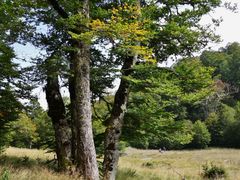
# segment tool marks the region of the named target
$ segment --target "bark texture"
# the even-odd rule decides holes
[[[96,153],[93,139],[92,124],[91,96],[90,87],[90,49],[89,45],[87,45],[81,42],[77,42],[76,45],[78,49],[74,56],[72,61],[73,63],[74,80],[75,100],[75,108],[76,118],[74,124],[76,128],[76,142],[77,155],[76,159],[78,168],[83,176],[84,179],[89,180],[98,180],[99,178],[98,168],[96,158]]]
[[[103,179],[106,180],[115,180],[117,170],[117,166],[119,158],[119,151],[118,147],[119,139],[121,134],[123,122],[123,119],[127,108],[126,108],[128,100],[129,92],[129,83],[123,78],[122,77],[120,84],[120,85],[115,95],[114,103],[110,118],[108,119],[107,124],[108,124],[107,128],[105,132],[104,152],[103,173]],[[127,57],[124,62],[122,69],[122,76],[129,76],[132,71],[132,67],[135,63],[135,58],[133,57]]]
[[[48,109],[49,107],[48,114],[50,118],[51,118],[55,133],[56,149],[57,158],[58,162],[58,167],[60,171],[65,171],[71,163],[71,131],[70,127],[66,118],[66,115],[64,103],[62,97],[60,93],[60,89],[58,81],[58,76],[56,75],[57,76],[52,76],[47,78],[46,93],[46,97],[48,104]]]
[[[73,47],[75,50],[71,60],[73,67],[74,82],[75,100],[74,106],[76,118],[74,119],[74,123],[76,135],[76,149],[77,154],[76,159],[77,166],[81,174],[85,180],[99,180],[99,175],[96,157],[95,144],[94,146],[92,127],[92,115],[91,102],[90,79],[90,45],[78,40],[73,43]],[[87,20],[89,17],[89,0],[84,0],[83,3],[82,9],[80,10]],[[87,29],[82,29],[79,27],[80,32],[83,32]]]
[[[72,71],[73,75],[72,80],[70,80],[69,88],[71,96],[73,125],[72,129],[73,131],[73,141],[77,140],[75,145],[74,143],[71,150],[77,153],[72,154],[76,161],[76,163],[81,174],[85,180],[99,180],[98,166],[97,165],[95,148],[93,140],[92,125],[91,103],[90,80],[90,46],[81,41],[75,40],[71,40],[71,44],[74,50],[72,57],[71,55]],[[47,0],[51,5],[60,16],[65,19],[68,19],[69,16],[67,12],[62,8],[57,0]],[[79,10],[85,17],[86,19],[89,18],[89,0],[82,0],[82,6]],[[87,26],[82,26],[75,29],[70,29],[72,32],[79,33],[83,32],[87,29],[81,29]]]

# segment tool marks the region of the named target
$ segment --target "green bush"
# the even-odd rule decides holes
[[[225,132],[229,126],[230,126],[235,122],[236,118],[236,111],[231,107],[227,105],[222,103],[217,110],[217,112],[210,113],[207,119],[206,120],[206,124],[210,133],[211,133],[211,141],[210,145],[213,146],[218,146],[224,147],[226,146],[225,137],[223,137],[227,134]]]
[[[235,148],[240,148],[240,140],[239,142],[240,136],[240,130],[239,132],[240,126],[240,122],[239,120],[235,122],[230,125],[227,126],[225,130],[223,136],[224,134],[224,145],[228,147]]]
[[[212,163],[210,165],[208,164],[203,165],[203,172],[202,174],[203,178],[212,179],[225,178],[227,175],[226,170],[222,167],[215,165]]]
[[[235,109],[236,111],[235,116],[235,120],[227,125],[223,134],[224,138],[224,145],[228,147],[235,148],[240,148],[240,140],[239,142],[240,136],[240,130],[239,132],[240,126],[240,101],[236,103]]]
[[[124,152],[127,147],[129,146],[127,142],[125,141],[120,141],[118,147],[119,147],[119,151]]]
[[[204,149],[204,148],[208,147],[209,144],[211,140],[211,136],[206,126],[203,122],[199,121],[196,121],[193,126],[193,133],[194,133],[192,142],[189,145],[189,147],[194,148],[200,148]]]

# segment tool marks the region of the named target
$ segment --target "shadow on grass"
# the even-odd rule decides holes
[[[56,160],[43,160],[39,158],[35,159],[30,158],[26,156],[22,157],[13,156],[1,155],[0,156],[0,166],[5,167],[12,167],[18,169],[24,168],[31,169],[38,167],[41,167],[46,168],[50,170],[57,171],[57,164]]]

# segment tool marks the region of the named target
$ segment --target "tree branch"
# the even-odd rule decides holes
[[[48,0],[48,1],[57,12],[62,18],[67,19],[69,17],[66,11],[61,7],[57,1],[58,0]]]

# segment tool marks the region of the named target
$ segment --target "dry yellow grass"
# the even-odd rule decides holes
[[[55,154],[54,153],[50,153],[45,150],[32,149],[20,148],[8,147],[10,148],[7,148],[3,154],[3,155],[19,157],[23,157],[27,156],[28,157],[37,160],[35,159],[49,160],[53,159]]]
[[[0,157],[0,179],[3,174],[6,174],[8,176],[9,180],[59,180],[80,179],[76,176],[71,176],[67,174],[58,173],[51,168],[47,165],[46,161],[54,159],[54,153],[47,153],[47,151],[41,150],[31,149],[17,148],[9,147]]]
[[[160,154],[157,150],[137,150],[129,147],[126,151],[126,155],[121,157],[119,163],[119,172],[118,180],[180,180],[182,176],[190,180],[201,179],[202,165],[208,162],[212,162],[217,165],[222,166],[226,169],[228,175],[227,179],[232,180],[240,180],[240,150],[228,149],[212,149],[204,150],[182,151],[168,151]],[[14,148],[8,148],[0,158],[0,174],[6,172],[10,180],[63,180],[80,179],[76,176],[73,176],[57,173],[42,162],[53,159],[55,154],[51,153],[46,153],[46,151],[40,150],[34,150]]]
[[[126,152],[127,156],[121,157],[119,164],[119,169],[121,170],[132,169],[136,175],[136,179],[147,180],[149,179],[176,180],[180,179],[184,177],[191,180],[201,179],[202,166],[207,163],[214,163],[215,165],[222,166],[227,171],[228,175],[227,179],[234,180],[240,180],[240,150],[228,149],[216,149],[184,151],[168,151],[161,153],[156,150],[139,150],[128,148]],[[135,180],[135,177],[130,178]]]

